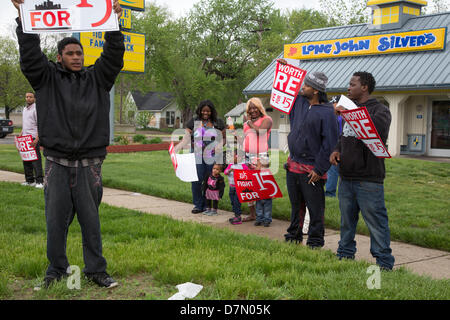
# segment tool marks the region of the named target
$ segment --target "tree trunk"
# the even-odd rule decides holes
[[[7,106],[5,106],[5,118],[8,119],[9,119],[10,115],[10,108]]]

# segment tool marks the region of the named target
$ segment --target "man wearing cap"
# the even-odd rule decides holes
[[[323,72],[308,72],[298,96],[289,115],[290,123],[290,132],[288,136],[288,143],[290,154],[285,165],[287,187],[291,205],[291,223],[285,235],[286,241],[294,241],[301,242],[303,237],[302,228],[303,223],[300,218],[302,203],[306,203],[310,217],[307,244],[310,248],[319,248],[324,246],[324,219],[325,203],[324,186],[326,179],[326,173],[330,166],[329,157],[338,139],[338,126],[333,106],[329,103],[325,92],[328,79]],[[286,62],[281,59],[281,63]]]

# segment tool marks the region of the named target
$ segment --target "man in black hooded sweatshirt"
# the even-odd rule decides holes
[[[383,181],[385,177],[385,167],[384,158],[377,158],[356,135],[347,123],[343,127],[343,132],[334,151],[330,157],[330,162],[335,165],[339,164],[339,171],[341,179],[338,191],[339,204],[341,213],[341,225],[339,246],[337,250],[337,255],[340,259],[345,258],[354,259],[356,251],[355,233],[360,211],[369,229],[371,242],[370,252],[376,258],[376,262],[382,269],[389,270],[393,268],[395,260],[390,247],[390,234],[387,211],[385,206]],[[369,72],[355,72],[351,78],[348,89],[348,97],[360,107],[365,106],[384,144],[385,144],[388,136],[391,119],[390,109],[370,96],[374,89],[376,83],[374,77]],[[343,111],[343,106],[337,106],[336,111]]]
[[[84,67],[84,54],[82,46],[78,39],[70,37],[65,38],[58,43],[57,63],[48,60],[40,47],[40,37],[35,34],[24,34],[22,27],[19,6],[24,0],[11,0],[19,12],[16,31],[19,44],[21,70],[36,92],[36,103],[38,118],[38,131],[40,140],[46,159],[44,183],[45,212],[47,228],[47,256],[50,263],[47,269],[43,285],[46,289],[56,281],[60,280],[69,273],[69,264],[66,254],[66,246],[68,229],[76,213],[81,227],[85,267],[83,271],[88,279],[103,287],[109,288],[117,286],[117,282],[110,277],[106,271],[106,261],[102,254],[102,244],[98,209],[102,198],[102,184],[101,167],[106,154],[106,147],[109,143],[109,117],[110,103],[109,92],[123,66],[123,56],[125,51],[123,34],[119,31],[106,32],[103,53],[93,66]],[[113,0],[113,9],[119,18],[123,12],[117,0]]]

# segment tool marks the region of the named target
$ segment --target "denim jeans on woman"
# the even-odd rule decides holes
[[[379,266],[386,269],[392,269],[395,261],[390,246],[390,232],[388,224],[388,217],[384,199],[384,184],[362,181],[340,180],[338,193],[340,210],[341,214],[341,232],[337,256],[341,258],[347,258],[354,259],[357,250],[356,247],[355,235],[360,211],[370,233],[370,251]]]
[[[66,253],[66,247],[68,230],[76,212],[82,234],[83,254],[85,266],[83,272],[88,273],[106,272],[106,261],[102,254],[102,244],[98,209],[102,198],[103,189],[102,188],[101,163],[84,167],[66,167],[47,159],[45,170],[44,190],[46,223],[47,223],[47,254],[50,264],[46,272],[47,276],[58,277],[65,274],[69,265]]]

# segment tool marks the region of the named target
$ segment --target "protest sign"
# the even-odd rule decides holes
[[[306,71],[294,66],[287,64],[286,65],[282,64],[277,61],[275,69],[275,73],[271,96],[270,101],[270,105],[276,109],[287,114],[289,114],[299,91],[303,81],[306,75]]]
[[[119,23],[116,15],[113,10],[113,0],[26,0],[20,7],[21,17],[24,33],[62,32],[67,33],[89,31],[115,31],[119,30]]]
[[[282,197],[282,193],[270,171],[271,170],[242,170],[234,169],[234,177],[236,190],[240,202],[248,202],[272,198],[278,198]]]
[[[176,172],[178,165],[176,157],[176,154],[174,150],[174,142],[171,142],[170,146],[169,147],[169,152],[173,166]]]
[[[25,136],[19,136],[15,137],[15,141],[16,147],[18,150],[22,160],[25,161],[33,161],[38,160],[38,157],[35,148],[30,144],[34,141],[31,135],[27,135]]]
[[[185,182],[193,182],[198,181],[198,179],[195,158],[195,153],[181,154],[176,154],[174,148],[174,143],[172,142],[169,147],[169,152],[176,176],[181,180]]]
[[[366,107],[356,108],[356,109],[341,111],[341,115],[347,123],[351,126],[353,130],[356,134],[358,138],[362,140],[375,156],[381,158],[392,158],[383,143],[370,117]]]

